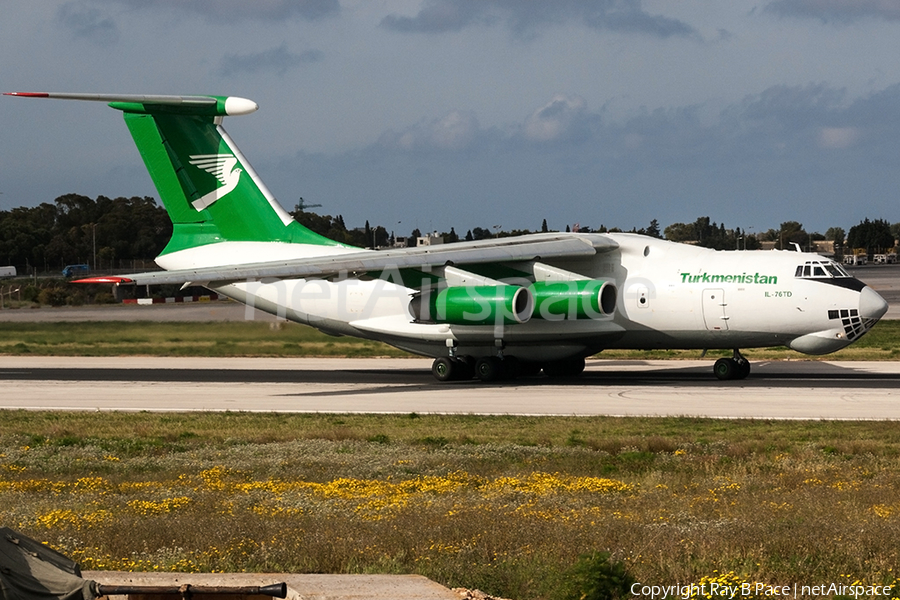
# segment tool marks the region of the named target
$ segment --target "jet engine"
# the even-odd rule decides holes
[[[538,281],[529,287],[534,297],[534,317],[548,320],[587,319],[603,317],[613,314],[617,303],[617,287],[609,282],[597,279],[587,280],[553,281]]]
[[[443,323],[459,325],[508,325],[525,323],[530,319],[534,310],[534,300],[531,291],[527,288],[509,285],[484,285],[480,286],[453,286],[438,290],[426,290],[412,297],[410,307],[416,322]]]

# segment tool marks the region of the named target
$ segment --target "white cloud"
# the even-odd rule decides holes
[[[577,133],[577,126],[582,122],[586,112],[586,104],[583,98],[577,96],[570,98],[561,94],[556,94],[551,101],[534,112],[526,120],[523,127],[523,134],[527,139],[542,142],[554,141],[571,137]]]
[[[429,122],[424,121],[416,124],[399,133],[392,131],[385,132],[379,140],[379,146],[404,150],[420,150],[424,149],[441,150],[463,150],[473,142],[478,134],[480,129],[478,121],[473,112],[467,111],[454,110],[443,117]]]

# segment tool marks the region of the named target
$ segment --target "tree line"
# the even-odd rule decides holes
[[[0,263],[17,267],[23,275],[36,271],[48,272],[59,271],[68,264],[88,264],[96,270],[133,269],[136,261],[151,261],[160,253],[171,236],[172,225],[166,212],[152,197],[110,198],[99,196],[95,199],[76,194],[68,194],[34,207],[22,207],[0,212]],[[700,217],[692,223],[674,223],[662,229],[655,218],[644,228],[634,228],[629,232],[722,250],[735,249],[758,250],[766,242],[778,249],[791,249],[796,242],[805,250],[814,250],[814,241],[833,241],[836,255],[860,249],[868,254],[883,253],[895,248],[900,234],[900,223],[892,224],[883,219],[865,220],[846,231],[840,227],[831,227],[825,233],[807,232],[801,223],[794,221],[783,222],[778,229],[754,232],[714,222],[708,217]],[[298,222],[321,235],[352,246],[381,248],[395,245],[404,237],[406,245],[414,245],[421,232],[415,228],[408,236],[398,235],[381,225],[347,228],[342,215],[322,215],[306,210],[301,201],[291,213]],[[453,228],[440,234],[446,243],[504,237],[552,231],[544,218],[537,230],[520,229],[505,231],[498,227],[473,227],[460,236]],[[565,225],[565,230],[586,233],[623,232],[617,228],[575,225]]]
[[[172,234],[172,224],[166,212],[152,197],[110,198],[99,196],[95,199],[75,194],[59,196],[53,203],[43,203],[35,207],[22,207],[0,212],[0,260],[4,264],[17,266],[22,274],[28,274],[33,269],[44,272],[57,271],[69,264],[89,264],[99,269],[112,269],[131,264],[135,260],[151,260],[160,253]]]

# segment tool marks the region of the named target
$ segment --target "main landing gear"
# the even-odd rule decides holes
[[[538,375],[542,370],[549,377],[564,377],[581,375],[586,364],[583,358],[574,358],[544,363],[529,362],[521,361],[513,356],[500,357],[496,356],[488,356],[477,359],[467,356],[460,357],[438,357],[432,364],[432,375],[439,381],[468,380],[475,378],[483,382],[490,382],[514,379],[519,377]]]
[[[732,358],[720,358],[714,364],[713,370],[716,377],[720,380],[731,380],[744,379],[749,375],[751,368],[750,363],[746,358],[741,355],[739,349],[734,349]]]

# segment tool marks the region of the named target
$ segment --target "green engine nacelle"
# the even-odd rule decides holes
[[[536,282],[530,286],[534,299],[535,307],[533,317],[548,320],[581,319],[594,319],[614,314],[617,302],[617,287],[607,281],[592,279],[590,280],[555,281]]]
[[[531,317],[535,306],[530,289],[509,285],[495,286],[453,286],[438,291],[432,290],[413,296],[410,307],[416,320],[421,322],[442,323],[461,325],[506,325],[526,323]]]

